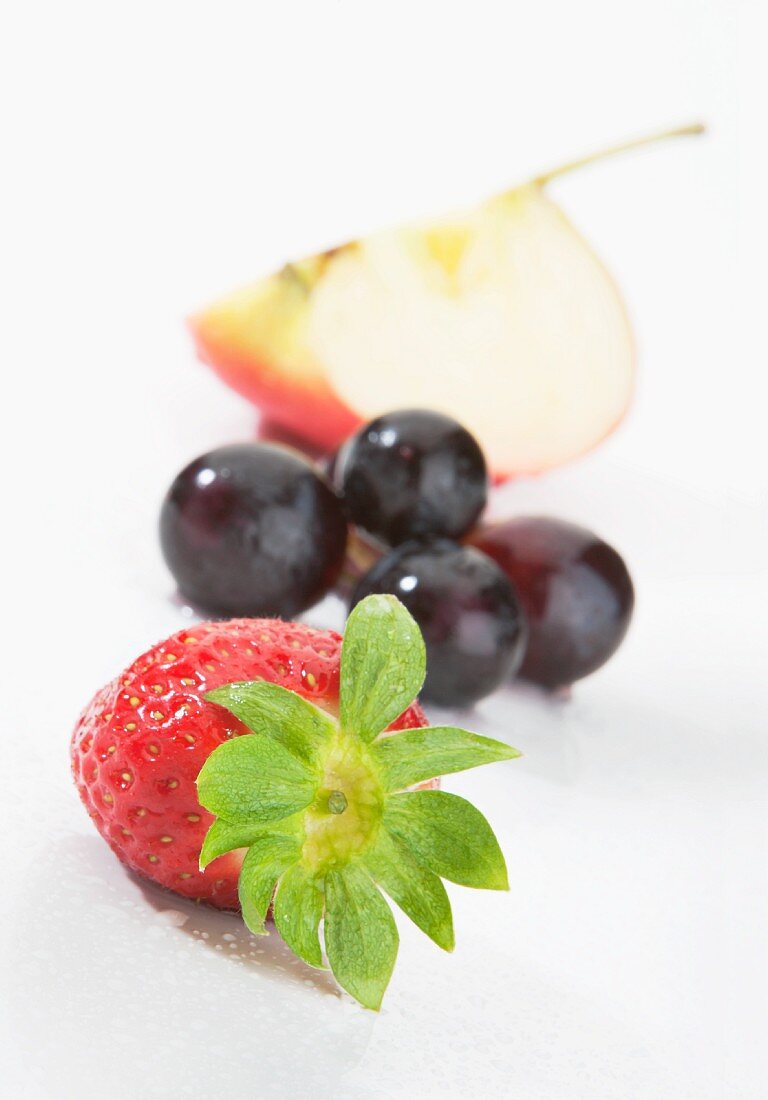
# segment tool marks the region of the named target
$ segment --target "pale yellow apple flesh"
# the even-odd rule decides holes
[[[445,225],[377,234],[337,254],[315,286],[308,306],[306,345],[340,399],[364,419],[390,409],[409,406],[433,408],[454,415],[479,437],[493,469],[520,474],[546,470],[588,450],[619,422],[631,398],[634,373],[634,341],[619,291],[596,257],[539,185],[534,184],[483,205],[465,218]]]

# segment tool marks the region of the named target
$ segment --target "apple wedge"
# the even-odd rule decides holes
[[[590,157],[556,170],[448,220],[381,232],[287,267],[201,312],[190,321],[199,354],[221,377],[260,408],[265,418],[317,447],[332,450],[363,421],[397,407],[429,407],[455,416],[477,435],[497,477],[544,472],[593,449],[620,422],[631,400],[636,368],[633,335],[622,298],[609,273],[545,191],[548,180],[598,158]],[[690,126],[658,137],[701,132],[701,126]],[[620,146],[614,152],[659,139],[654,137]]]

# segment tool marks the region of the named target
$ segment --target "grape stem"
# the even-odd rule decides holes
[[[554,179],[609,157],[669,139],[687,136],[701,135],[707,131],[704,123],[693,123],[688,125],[660,132],[614,145],[597,153],[591,154],[564,164],[538,176],[532,181],[535,185],[544,186]]]

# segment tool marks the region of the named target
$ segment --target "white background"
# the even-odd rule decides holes
[[[758,1097],[766,1004],[766,710],[765,247],[759,234],[761,100],[748,77],[765,52],[757,5],[711,0],[511,2],[31,3],[7,6],[0,25],[2,362],[3,674],[1,758],[3,885],[0,902],[0,1095],[63,1098],[314,1096],[333,1097],[473,1096],[565,1100]],[[525,759],[447,783],[482,804],[508,852],[513,891],[500,897],[453,889],[459,946],[448,958],[403,924],[401,958],[381,1016],[373,1017],[309,978],[273,940],[260,956],[233,918],[184,907],[128,878],[93,831],[69,784],[66,747],[73,719],[92,692],[153,641],[185,622],[156,547],[156,510],[169,479],[197,452],[253,433],[254,412],[195,362],[182,318],[199,304],[285,261],[375,228],[469,203],[552,165],[623,138],[701,118],[710,136],[632,154],[560,181],[551,191],[611,267],[626,294],[641,348],[641,382],[632,414],[619,433],[588,459],[547,478],[506,488],[496,512],[554,512],[595,526],[627,555],[639,591],[635,626],[616,660],[557,704],[522,688],[499,693],[470,716],[474,727],[518,744]],[[341,609],[330,601],[308,618],[339,623]]]

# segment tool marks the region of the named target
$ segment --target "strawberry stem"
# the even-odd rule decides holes
[[[329,793],[327,803],[329,812],[334,815],[338,815],[342,813],[347,809],[348,803],[346,796],[341,790],[333,790]]]

